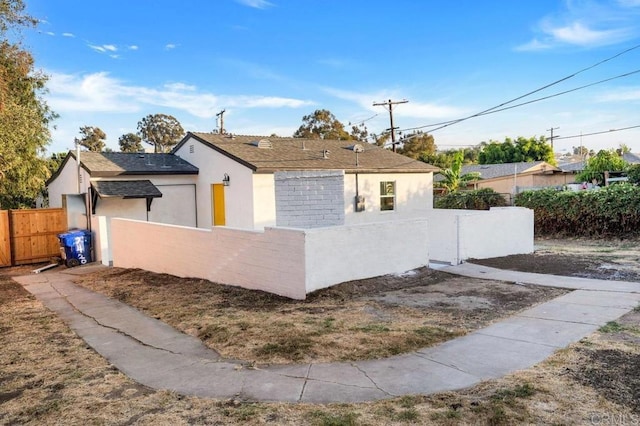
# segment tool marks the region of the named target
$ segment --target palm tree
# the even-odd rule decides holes
[[[461,188],[464,188],[470,182],[480,179],[480,173],[476,172],[461,174],[462,168],[462,164],[464,157],[464,151],[460,150],[454,154],[454,156],[451,168],[445,169],[439,173],[444,177],[443,181],[437,183],[437,186],[445,189],[445,193],[455,192]]]

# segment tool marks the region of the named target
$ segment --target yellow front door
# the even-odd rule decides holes
[[[224,190],[224,186],[221,182],[220,184],[211,184],[212,192],[212,204],[213,226],[225,226],[226,223],[225,218],[225,209]]]

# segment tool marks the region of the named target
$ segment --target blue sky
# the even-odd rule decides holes
[[[42,21],[37,29],[27,31],[23,42],[33,52],[37,67],[49,75],[47,102],[59,115],[49,152],[70,150],[81,126],[98,126],[107,133],[107,145],[116,151],[120,135],[136,131],[137,122],[149,113],[173,114],[187,131],[210,131],[216,127],[216,113],[224,109],[224,128],[235,134],[291,136],[305,116],[317,109],[329,109],[343,124],[365,121],[370,133],[380,133],[389,127],[389,113],[375,102],[408,99],[408,103],[394,107],[394,124],[402,130],[465,117],[492,107],[567,76],[640,44],[640,0],[492,0],[369,1],[359,0],[191,0],[177,1],[107,0],[26,0],[28,12]],[[549,135],[548,129],[556,126],[555,135],[572,136],[640,125],[640,72],[540,102],[468,120],[432,132],[438,147],[444,149],[511,137]],[[640,47],[520,101],[531,100],[640,70]],[[582,137],[583,145],[593,149],[614,148],[623,143],[640,153],[640,128]],[[580,138],[555,140],[555,149],[560,152],[580,145]]]

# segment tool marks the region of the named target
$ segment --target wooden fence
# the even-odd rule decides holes
[[[20,265],[37,263],[49,261],[52,257],[56,257],[60,255],[59,241],[57,235],[67,231],[67,218],[65,210],[61,208],[50,208],[48,209],[35,209],[0,211],[0,229],[1,233],[0,242],[0,266]]]

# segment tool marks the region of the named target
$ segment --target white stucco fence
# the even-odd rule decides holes
[[[348,226],[309,229],[267,228],[263,231],[253,231],[216,227],[209,230],[113,218],[110,225],[113,263],[116,267],[137,268],[184,277],[197,277],[224,284],[262,290],[297,299],[304,299],[308,293],[346,281],[402,272],[428,264],[428,232],[426,220],[411,220]]]
[[[434,209],[429,212],[429,247],[430,259],[433,261],[457,264],[472,258],[481,259],[518,254],[532,253],[534,249],[534,215],[533,210],[519,207],[499,207],[486,211],[468,210]]]

